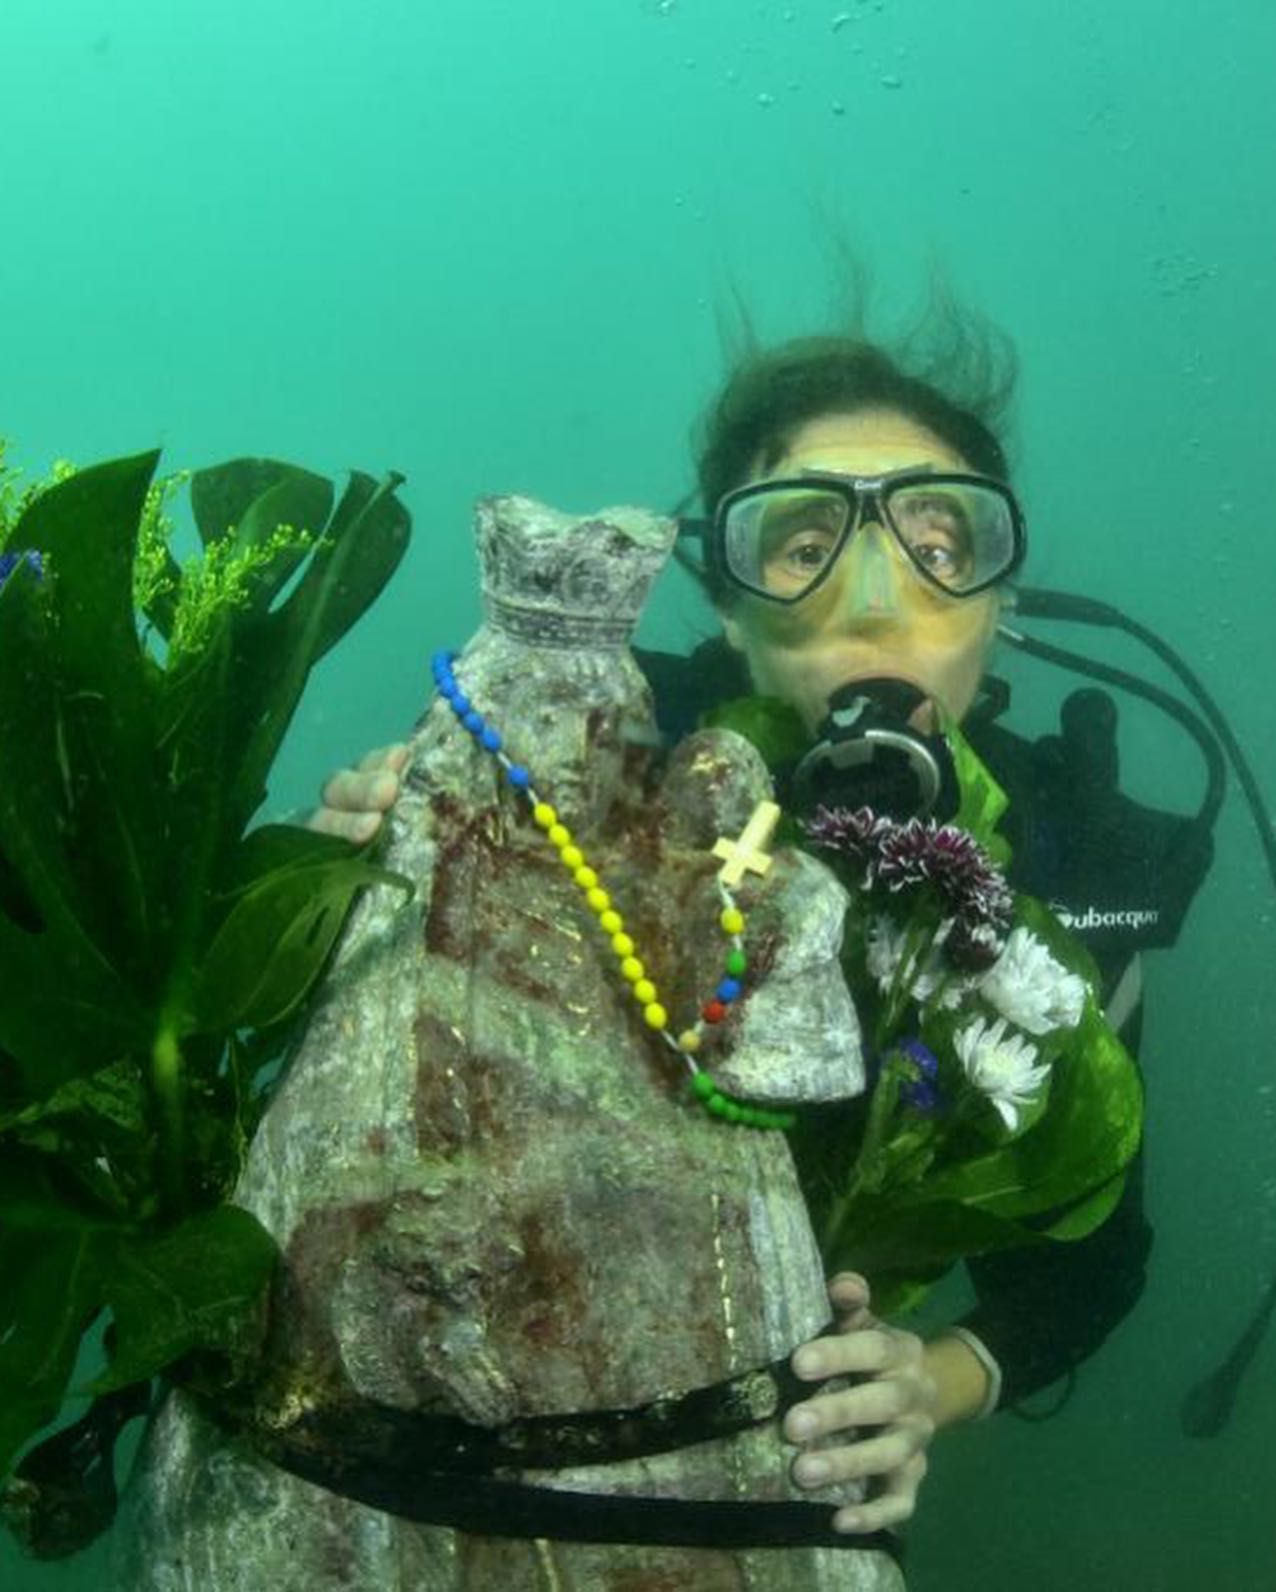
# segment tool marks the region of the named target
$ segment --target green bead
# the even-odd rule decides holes
[[[726,1109],[725,1113],[727,1120],[735,1123],[740,1123],[743,1119],[743,1109],[737,1102],[728,1099],[726,1102]]]
[[[705,1102],[708,1110],[717,1117],[727,1117],[729,1103],[723,1095],[714,1092]]]
[[[740,1119],[743,1125],[752,1128],[757,1128],[765,1126],[764,1117],[765,1113],[750,1105],[745,1104],[740,1107],[741,1115]]]
[[[741,977],[745,972],[747,965],[747,960],[743,950],[734,949],[727,954],[725,965],[726,971],[733,977]]]
[[[708,1101],[716,1091],[716,1087],[712,1078],[707,1072],[699,1071],[692,1076],[692,1090],[699,1099]]]

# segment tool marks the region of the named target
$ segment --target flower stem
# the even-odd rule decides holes
[[[913,990],[917,977],[938,932],[938,923],[923,919],[911,925],[906,932],[903,948],[885,1001],[875,1026],[874,1037],[875,1048],[880,1052],[887,1040],[892,1037],[907,1004],[913,997]]]
[[[173,1018],[165,1017],[152,1048],[151,1074],[158,1119],[160,1187],[164,1214],[170,1219],[180,1219],[186,1211],[186,1192],[183,1173],[184,1153],[184,1063]]]
[[[829,1256],[836,1253],[859,1198],[867,1190],[872,1190],[881,1175],[878,1163],[898,1096],[900,1079],[891,1057],[883,1057],[880,1075],[874,1089],[861,1145],[846,1188],[834,1202],[824,1229],[824,1250]]]

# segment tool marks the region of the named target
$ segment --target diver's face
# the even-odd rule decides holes
[[[854,532],[828,579],[805,599],[787,607],[744,593],[734,594],[722,617],[728,643],[744,655],[756,691],[790,701],[813,732],[826,715],[829,693],[846,682],[881,675],[905,678],[920,687],[929,698],[912,717],[914,727],[928,734],[937,727],[933,703],[938,701],[960,720],[974,700],[1002,603],[995,589],[963,600],[939,591],[917,573],[887,527],[867,519]],[[756,471],[750,480],[797,477],[807,469],[870,476],[928,463],[938,470],[971,470],[962,457],[908,417],[890,410],[820,416],[802,426],[775,467]]]

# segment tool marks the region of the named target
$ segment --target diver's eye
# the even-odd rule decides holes
[[[916,561],[933,576],[944,584],[958,583],[968,576],[971,562],[971,536],[969,520],[960,498],[953,492],[916,490],[899,493],[891,506],[893,516],[905,543]]]
[[[909,544],[914,556],[929,572],[946,581],[957,577],[962,573],[964,561],[960,558],[952,547],[941,542]]]
[[[793,538],[780,550],[779,560],[793,567],[807,572],[817,570],[827,562],[833,547],[833,538],[809,534]]]
[[[764,580],[770,589],[779,593],[793,593],[808,586],[830,562],[837,540],[836,536],[824,532],[804,530],[788,536],[769,551],[763,563]]]

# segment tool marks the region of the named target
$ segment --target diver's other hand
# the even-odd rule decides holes
[[[849,1532],[868,1532],[896,1525],[914,1514],[918,1489],[927,1469],[927,1449],[936,1428],[937,1384],[925,1367],[922,1340],[912,1333],[887,1326],[869,1312],[870,1290],[864,1278],[848,1271],[833,1278],[828,1290],[838,1317],[838,1335],[822,1337],[795,1350],[792,1366],[801,1379],[821,1381],[850,1374],[858,1377],[855,1387],[821,1393],[789,1409],[782,1428],[788,1441],[801,1444],[845,1432],[846,1442],[805,1452],[794,1463],[793,1475],[799,1485],[822,1486],[851,1479],[880,1478],[864,1502],[839,1509],[833,1519],[834,1530]],[[872,1428],[870,1435],[858,1437],[859,1428]]]
[[[307,828],[362,843],[371,839],[380,828],[384,815],[397,799],[401,786],[401,776],[409,758],[409,747],[405,742],[370,751],[355,769],[339,769],[328,778],[321,790],[321,804],[306,821]]]

